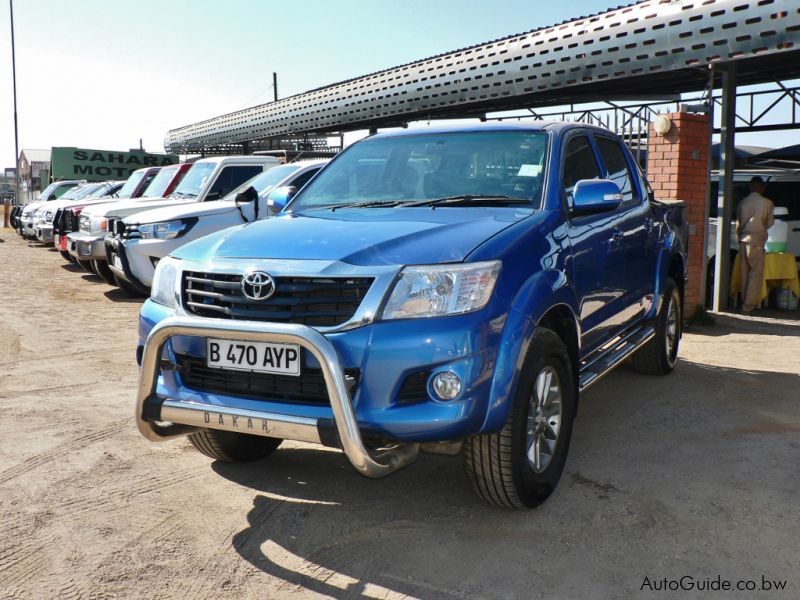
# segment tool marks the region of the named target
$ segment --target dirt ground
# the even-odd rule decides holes
[[[648,378],[622,367],[584,396],[564,477],[552,499],[531,512],[505,512],[483,505],[471,491],[459,460],[429,455],[385,480],[371,481],[358,476],[341,453],[291,442],[266,461],[246,466],[213,463],[182,441],[155,445],[138,435],[132,417],[137,372],[134,358],[138,301],[128,300],[117,290],[65,263],[55,251],[20,240],[10,229],[0,234],[0,598],[406,598],[515,598],[800,597],[800,322],[773,314],[751,317],[728,315],[685,336],[677,369],[670,377]],[[703,593],[650,591],[654,581],[691,576],[697,581],[719,577],[735,580],[787,579],[784,592]]]

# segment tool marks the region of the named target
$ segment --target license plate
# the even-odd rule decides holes
[[[207,367],[220,368],[298,376],[300,375],[300,346],[292,344],[283,344],[260,342],[246,342],[212,339],[207,339]]]
[[[122,262],[118,254],[112,254],[113,262],[114,267],[121,271],[123,270]]]

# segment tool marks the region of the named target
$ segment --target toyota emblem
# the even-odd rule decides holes
[[[241,281],[241,289],[243,294],[248,300],[255,301],[263,301],[268,299],[275,293],[275,282],[271,275],[262,271],[250,271],[244,275]]]

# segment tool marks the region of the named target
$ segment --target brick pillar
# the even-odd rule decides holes
[[[680,113],[670,113],[666,115],[673,124],[665,135],[656,134],[651,123],[648,134],[648,179],[658,200],[681,200],[686,203],[689,232],[687,279],[685,293],[685,317],[691,316],[698,305],[704,306],[705,300],[700,297],[706,226],[705,212],[708,182],[709,120],[707,115]]]

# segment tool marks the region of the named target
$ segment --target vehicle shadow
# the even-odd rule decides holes
[[[800,375],[722,368],[680,360],[672,377],[645,377],[622,368],[596,385],[583,398],[564,477],[550,501],[532,511],[512,512],[485,506],[473,493],[458,458],[421,455],[417,463],[380,481],[359,477],[340,452],[287,445],[266,460],[249,465],[214,462],[211,468],[223,478],[257,491],[247,517],[248,526],[232,536],[232,548],[249,563],[280,582],[281,589],[301,588],[336,598],[391,597],[398,594],[422,598],[530,597],[530,590],[569,592],[560,574],[575,568],[576,555],[607,557],[586,563],[584,576],[612,590],[630,567],[631,540],[642,537],[642,523],[663,523],[666,518],[677,533],[664,543],[675,543],[675,552],[690,551],[681,532],[709,494],[728,511],[755,510],[762,489],[788,494],[786,475],[792,453],[779,453],[786,437],[800,431],[800,408],[784,391],[798,388]],[[762,445],[776,444],[779,461],[768,470],[751,451],[754,434]],[[708,535],[718,537],[725,546],[732,527],[722,522],[711,525]],[[687,480],[685,464],[701,476]],[[771,527],[766,517],[758,527]],[[675,482],[682,482],[677,495]]]
[[[713,313],[714,325],[695,325],[685,330],[689,333],[712,337],[720,337],[735,333],[746,333],[764,335],[796,337],[800,336],[800,310],[760,309],[748,314],[744,314],[735,312]]]
[[[66,261],[59,265],[61,268],[65,270],[73,273],[77,273],[86,274],[86,271],[77,265],[71,262],[66,262]]]
[[[112,288],[104,292],[103,293],[106,298],[118,303],[132,303],[141,304],[144,302],[144,298],[137,298],[129,296],[125,291],[117,287],[112,287]]]
[[[247,516],[249,526],[233,536],[232,546],[240,556],[262,571],[292,586],[300,586],[316,593],[339,598],[384,597],[387,593],[458,600],[464,595],[452,591],[453,583],[446,572],[433,579],[420,578],[420,560],[429,560],[419,548],[431,545],[448,522],[479,523],[498,511],[481,503],[470,489],[458,459],[423,454],[416,464],[383,480],[369,480],[357,474],[341,452],[286,447],[262,463],[243,465],[215,462],[212,467],[219,475],[260,492]]]

